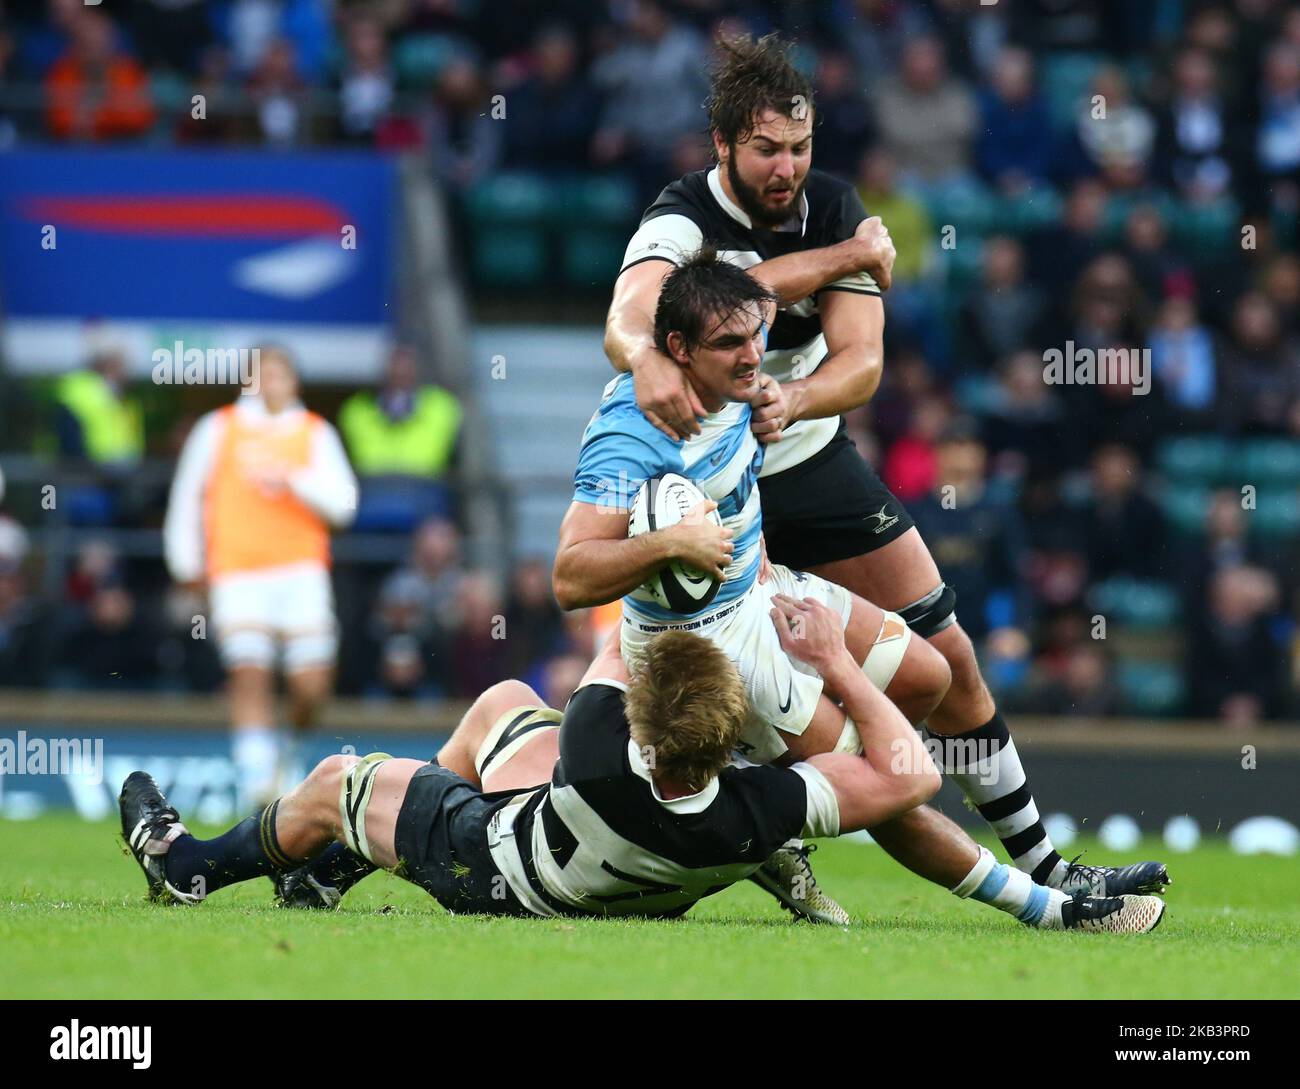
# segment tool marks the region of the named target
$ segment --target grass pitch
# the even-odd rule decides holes
[[[1010,998],[1055,997],[1300,998],[1300,868],[1294,859],[1238,857],[1214,843],[1182,856],[1150,844],[1124,857],[1093,847],[1088,858],[1113,863],[1167,857],[1174,880],[1165,921],[1152,936],[1122,937],[1031,932],[990,908],[963,902],[901,870],[877,847],[848,842],[825,844],[815,857],[818,877],[858,920],[846,931],[791,923],[774,902],[749,883],[723,892],[675,922],[453,918],[418,889],[382,873],[369,878],[331,915],[272,908],[267,880],[225,890],[197,908],[160,908],[143,902],[144,878],[119,844],[115,827],[54,814],[29,823],[0,822],[0,998],[168,998],[771,997]]]

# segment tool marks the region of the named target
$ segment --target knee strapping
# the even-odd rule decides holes
[[[366,834],[366,811],[373,792],[376,776],[382,763],[393,758],[387,753],[371,753],[361,759],[345,772],[340,786],[339,809],[346,846],[355,853],[372,862],[371,850]]]
[[[922,638],[928,638],[955,622],[956,591],[942,582],[938,587],[917,601],[903,608],[898,611],[913,632]]]

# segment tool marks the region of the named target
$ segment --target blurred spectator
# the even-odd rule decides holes
[[[1270,189],[1273,204],[1294,209],[1300,194],[1300,43],[1284,42],[1273,46],[1266,55],[1260,99],[1260,119],[1256,139],[1256,155],[1262,183]]]
[[[1024,250],[1015,239],[1005,236],[994,236],[983,242],[983,274],[961,305],[958,314],[960,354],[968,366],[980,371],[989,370],[997,360],[1030,346],[1040,333],[1047,309],[1041,290],[1026,281],[1024,269]]]
[[[1086,529],[1077,508],[1067,504],[1062,494],[1060,477],[1049,470],[1034,464],[1022,487],[1019,507],[1028,542],[1025,572],[1027,586],[1040,608],[1055,609],[1078,606],[1086,586],[1087,562],[1082,546]]]
[[[156,658],[160,689],[193,692],[213,692],[218,690],[225,678],[213,640],[195,637],[200,630],[206,636],[206,607],[203,595],[191,589],[172,584],[165,590],[159,623],[160,641]],[[205,628],[197,628],[201,622]]]
[[[1000,52],[991,76],[990,86],[980,93],[980,134],[975,146],[975,163],[984,179],[1008,195],[1021,194],[1028,188],[1045,183],[1051,169],[1052,137],[1046,105],[1035,91],[1033,57],[1025,49],[1009,47]]]
[[[104,540],[92,538],[83,542],[78,549],[74,564],[65,581],[64,588],[64,600],[70,604],[80,607],[86,606],[100,589],[121,579],[120,558],[116,550]]]
[[[908,506],[948,585],[956,590],[962,626],[975,639],[980,639],[993,628],[1015,626],[1027,622],[1027,600],[1019,596],[1025,539],[1017,511],[994,495],[987,486],[987,452],[970,421],[956,421],[938,443],[938,464],[933,491]]]
[[[453,697],[473,699],[489,686],[506,676],[508,630],[505,623],[500,592],[494,579],[485,572],[469,572],[459,582],[456,597],[457,620],[449,653],[448,691]]]
[[[549,706],[559,709],[563,709],[571,696],[577,688],[591,661],[579,655],[567,654],[551,659],[544,667],[541,691],[543,698]]]
[[[1190,616],[1206,607],[1212,583],[1220,572],[1241,567],[1263,565],[1261,550],[1247,532],[1247,514],[1242,504],[1241,492],[1223,489],[1215,492],[1207,502],[1202,534],[1184,543],[1175,571],[1182,587],[1185,613]]]
[[[89,368],[64,375],[55,388],[56,424],[60,454],[68,458],[83,459],[104,467],[124,467],[138,462],[144,452],[144,430],[140,404],[127,393],[126,361],[119,351],[102,351],[93,357]]]
[[[1168,245],[1168,231],[1164,218],[1156,207],[1149,203],[1142,203],[1135,206],[1125,220],[1123,254],[1147,298],[1157,299],[1166,294],[1188,294],[1194,290],[1194,278],[1187,261],[1177,256]]]
[[[1078,148],[1082,156],[1080,172],[1099,174],[1108,185],[1115,189],[1136,189],[1145,184],[1155,148],[1156,126],[1152,116],[1143,106],[1131,100],[1127,78],[1119,68],[1108,64],[1100,69],[1094,78],[1089,98],[1081,105],[1077,118],[1075,133]]]
[[[1076,717],[1097,717],[1115,715],[1121,710],[1121,701],[1111,661],[1102,644],[1094,641],[1081,643],[1069,651],[1057,676],[1042,687],[1035,709],[1043,713]]]
[[[1156,578],[1164,569],[1163,540],[1163,518],[1159,508],[1142,490],[1141,464],[1132,450],[1119,444],[1107,444],[1093,454],[1091,470],[1091,494],[1084,508],[1084,523],[1087,527],[1087,553],[1090,579],[1099,580],[1121,575]]]
[[[197,77],[192,87],[193,94],[189,98],[176,130],[177,138],[183,142],[221,143],[233,141],[239,134],[241,127],[237,98],[238,90],[233,84],[230,51],[222,46],[214,45],[204,51],[199,59]],[[200,96],[202,109],[196,111],[193,99],[195,95]]]
[[[408,633],[397,633],[386,639],[381,648],[379,668],[379,680],[384,694],[401,699],[432,696],[437,694],[437,690],[426,685],[426,655],[423,645],[416,637]]]
[[[924,495],[934,486],[939,468],[938,442],[950,419],[950,412],[945,401],[939,395],[921,398],[914,406],[908,431],[890,446],[883,463],[882,476],[888,487],[904,504],[910,503]]]
[[[983,431],[990,451],[994,456],[1000,473],[1017,478],[1024,475],[1029,466],[1058,467],[1073,463],[1076,457],[1074,445],[1063,433],[1062,425],[1064,409],[1060,396],[1044,381],[1042,356],[1030,351],[1021,351],[1008,358],[1000,366],[999,384],[984,408]]]
[[[1221,424],[1238,432],[1279,433],[1285,431],[1290,410],[1300,393],[1300,356],[1295,343],[1286,337],[1276,308],[1268,298],[1258,292],[1249,292],[1239,299],[1233,311],[1230,334],[1219,350],[1223,390],[1217,411]]]
[[[816,160],[817,167],[846,179],[852,178],[863,151],[874,141],[875,129],[859,71],[844,53],[828,49],[821,52],[814,80],[816,110],[815,123]]]
[[[1189,297],[1175,296],[1167,299],[1157,314],[1151,337],[1151,358],[1156,379],[1161,383],[1172,406],[1186,419],[1206,421],[1214,408],[1216,391],[1216,364],[1213,338],[1207,329],[1199,323],[1196,307]]]
[[[550,564],[536,558],[522,561],[513,571],[509,599],[505,612],[507,639],[507,672],[509,676],[522,677],[555,646],[560,638],[562,629],[561,612],[552,595]]]
[[[1119,254],[1107,253],[1093,260],[1082,272],[1075,286],[1072,302],[1073,324],[1070,335],[1077,346],[1097,349],[1109,346],[1119,340],[1141,341],[1145,330],[1146,300],[1127,260]]]
[[[445,519],[432,518],[421,524],[413,536],[409,564],[386,578],[380,593],[381,607],[386,617],[390,608],[397,619],[384,620],[385,632],[411,632],[422,638],[442,642],[457,626],[457,598],[465,573],[460,564],[460,536],[454,525]]]
[[[247,80],[247,92],[253,106],[255,131],[262,142],[274,146],[286,146],[302,142],[307,136],[309,118],[307,114],[309,90],[299,74],[293,43],[286,39],[277,39],[268,47]]]
[[[445,389],[419,381],[417,355],[412,347],[398,344],[390,354],[382,385],[377,393],[361,391],[352,395],[341,407],[338,422],[354,467],[360,476],[399,475],[433,480],[444,476],[455,448],[461,420],[461,407],[456,397]]]
[[[1217,717],[1231,727],[1243,727],[1278,713],[1283,681],[1285,653],[1270,631],[1270,620],[1278,605],[1278,587],[1272,575],[1260,568],[1227,567],[1214,574],[1208,601],[1193,615],[1187,677],[1192,715]]]
[[[858,192],[869,215],[880,216],[889,229],[897,251],[890,297],[892,314],[895,288],[913,284],[924,276],[933,261],[934,231],[932,221],[924,203],[898,188],[896,181],[896,161],[888,152],[874,147],[862,156],[858,174]],[[820,161],[821,151],[819,146],[817,155]]]
[[[1259,288],[1272,303],[1284,323],[1287,337],[1293,338],[1300,333],[1300,257],[1293,253],[1277,255],[1268,262],[1259,281]]]
[[[346,142],[372,142],[380,124],[392,108],[395,90],[395,82],[382,25],[377,19],[361,15],[349,19],[345,25],[344,42],[346,54],[339,80],[339,134]]]
[[[1232,117],[1219,85],[1219,78],[1212,58],[1204,49],[1184,49],[1176,59],[1173,71],[1174,85],[1168,102],[1158,119],[1158,155],[1161,176],[1180,196],[1195,202],[1208,202],[1228,193],[1237,169],[1241,128],[1236,117]]]
[[[307,81],[316,82],[322,76],[332,41],[329,7],[318,0],[232,0],[227,23],[227,32],[234,55],[236,69],[242,73],[251,72],[258,68],[278,41],[287,41],[296,60],[297,69]]]
[[[67,51],[56,61],[45,77],[46,121],[49,134],[58,139],[103,140],[143,135],[152,125],[155,117],[146,74],[137,61],[116,46],[116,27],[107,16],[88,7],[71,20],[68,28],[71,40]]]
[[[935,38],[921,37],[910,40],[903,51],[899,79],[880,84],[876,96],[876,119],[884,145],[896,159],[905,176],[931,187],[964,181],[969,176],[970,146],[979,122],[974,101],[968,88],[949,76],[942,46]]]
[[[628,27],[630,34],[609,53],[596,59],[591,72],[593,82],[606,101],[593,142],[593,155],[598,166],[625,162],[638,176],[642,188],[656,192],[667,179],[662,176],[662,167],[679,136],[701,130],[701,104],[708,93],[705,47],[695,32],[674,20],[666,7],[654,0],[632,0]]]
[[[890,231],[897,252],[889,298],[888,336],[921,345],[930,359],[946,359],[946,345],[942,322],[936,314],[934,294],[923,282],[934,266],[935,234],[929,212],[922,201],[896,186],[896,164],[892,156],[879,146],[862,155],[858,173],[858,192],[869,215],[880,216]]]
[[[0,687],[41,687],[45,682],[50,650],[49,638],[52,626],[45,607],[30,591],[19,560],[15,558],[16,546],[11,539],[6,546],[13,551],[0,551]],[[0,548],[5,548],[7,543],[0,539]]]
[[[450,61],[442,70],[438,78],[429,122],[428,145],[431,151],[435,175],[454,190],[463,191],[492,171],[500,160],[503,122],[492,117],[482,75],[473,61],[459,56]]]
[[[579,65],[578,42],[568,27],[552,26],[539,33],[532,47],[532,71],[529,77],[508,95],[504,156],[506,167],[545,171],[570,171],[582,169],[587,163],[599,103]]]
[[[832,17],[837,19],[835,38],[845,42],[854,60],[856,70],[872,83],[873,91],[896,78],[899,60],[908,41],[929,28],[929,22],[918,5],[890,0],[851,0],[846,4],[831,5]]]
[[[1073,395],[1071,406],[1071,423],[1092,447],[1108,443],[1117,443],[1130,447],[1144,460],[1149,457],[1160,436],[1168,432],[1171,418],[1162,384],[1155,380],[1146,350],[1133,341],[1118,339],[1101,343],[1096,350],[1097,385],[1069,387]]]
[[[1033,279],[1053,297],[1062,298],[1081,270],[1101,253],[1100,235],[1103,226],[1107,200],[1106,189],[1094,180],[1085,179],[1076,183],[1067,194],[1060,223],[1036,232],[1030,242],[1031,270]]]
[[[62,683],[79,687],[143,689],[152,687],[157,674],[156,634],[139,612],[135,596],[115,579],[97,588],[64,637],[59,654]]]

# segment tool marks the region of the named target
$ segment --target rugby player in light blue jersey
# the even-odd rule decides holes
[[[775,298],[765,287],[707,247],[666,274],[653,321],[657,348],[677,363],[706,412],[698,434],[684,440],[667,438],[637,407],[629,375],[613,380],[585,432],[576,473],[575,497],[563,523],[554,573],[555,597],[566,610],[623,599],[620,650],[629,667],[638,669],[656,635],[676,629],[694,631],[722,649],[739,671],[750,703],[739,746],[749,760],[785,764],[821,753],[861,751],[858,725],[823,689],[823,679],[798,651],[798,636],[788,622],[790,608],[823,608],[842,625],[845,649],[873,684],[864,687],[880,700],[872,716],[895,714],[883,692],[915,725],[942,700],[950,678],[945,661],[924,639],[912,639],[905,621],[818,577],[766,562],[756,480],[763,463],[763,440],[779,440],[784,413],[781,387],[758,369]],[[870,829],[873,836],[898,862],[961,896],[987,902],[1042,930],[1073,927],[1086,918],[1103,930],[1129,926],[1128,913],[1151,909],[1146,897],[1097,899],[1048,888],[996,860],[949,819],[923,804]],[[802,842],[790,841],[750,877],[795,913],[820,922],[844,922],[848,916],[814,881]],[[674,526],[628,539],[629,505],[645,479],[671,472],[688,477],[709,499]],[[693,614],[673,614],[638,588],[665,564],[675,560],[726,579],[715,599]],[[928,769],[895,760],[890,770],[898,776],[925,774]],[[751,411],[761,404],[766,424],[751,430]],[[707,520],[708,509],[716,505],[723,525]]]
[[[707,248],[673,273],[660,299],[656,325],[665,347],[681,364],[706,408],[699,436],[673,441],[652,425],[637,406],[630,374],[613,379],[586,429],[576,468],[574,499],[562,527],[554,575],[556,598],[566,610],[624,600],[620,645],[628,665],[634,669],[647,642],[665,629],[686,628],[718,644],[737,665],[751,702],[751,718],[742,737],[742,753],[758,762],[788,761],[815,752],[857,749],[855,726],[822,690],[822,678],[783,651],[771,618],[773,595],[814,599],[837,611],[846,627],[846,642],[874,682],[915,722],[931,711],[946,690],[949,674],[940,656],[920,640],[912,641],[905,624],[832,583],[765,562],[761,541],[762,515],[756,482],[766,449],[750,428],[753,403],[780,408],[781,385],[760,371],[765,326],[775,301],[766,288]],[[690,479],[708,499],[676,526],[628,539],[629,504],[645,479],[672,472]],[[640,588],[649,577],[675,559],[724,580],[715,598],[695,613],[676,613]],[[715,507],[723,522],[719,527],[705,516]],[[779,431],[779,411],[771,426]]]

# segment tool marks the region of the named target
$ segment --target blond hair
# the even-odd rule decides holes
[[[702,790],[727,764],[739,740],[749,706],[741,678],[727,655],[712,642],[687,631],[665,631],[649,643],[633,674],[625,705],[633,741],[650,755],[650,764],[657,773],[694,791]]]

